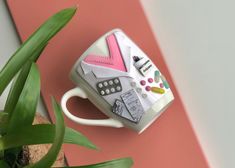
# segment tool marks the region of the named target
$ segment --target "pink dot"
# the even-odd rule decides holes
[[[160,87],[163,88],[164,88],[164,87],[163,83],[160,83]]]
[[[145,89],[146,91],[150,91],[151,89],[151,87],[150,86],[146,86]]]
[[[153,82],[153,78],[148,78],[148,82],[151,83]]]
[[[146,83],[144,80],[141,80],[140,83],[143,87]]]

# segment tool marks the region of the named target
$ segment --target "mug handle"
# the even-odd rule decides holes
[[[66,92],[63,96],[61,100],[61,106],[64,113],[68,118],[77,123],[84,125],[97,126],[101,126],[112,127],[119,128],[123,127],[123,124],[119,121],[111,118],[107,119],[98,119],[100,120],[94,119],[86,119],[78,117],[70,113],[66,106],[67,102],[70,98],[76,96],[85,99],[87,98],[87,95],[84,90],[79,87],[76,87]]]

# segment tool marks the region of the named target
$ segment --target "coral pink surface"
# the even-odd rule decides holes
[[[41,24],[50,16],[55,13],[64,8],[79,5],[79,10],[71,22],[51,41],[38,62],[41,73],[42,93],[43,97],[53,121],[54,121],[54,116],[51,105],[51,95],[54,95],[59,102],[64,93],[75,86],[69,79],[68,75],[74,63],[79,57],[95,40],[108,31],[114,28],[120,28],[138,44],[152,59],[161,71],[167,78],[175,96],[175,100],[171,106],[166,110],[160,118],[149,127],[146,131],[139,135],[132,131],[125,128],[118,129],[114,128],[97,127],[85,126],[76,124],[65,117],[66,125],[80,131],[98,146],[100,150],[96,151],[73,145],[64,145],[64,149],[69,165],[78,165],[89,164],[117,158],[131,156],[134,161],[134,168],[206,168],[208,165],[191,125],[176,88],[175,87],[157,43],[154,37],[140,3],[138,0],[119,0],[117,1],[105,0],[8,0],[8,5],[20,36],[23,41]],[[105,116],[93,105],[87,100],[75,98],[68,102],[71,111],[83,117],[96,118],[104,118]]]

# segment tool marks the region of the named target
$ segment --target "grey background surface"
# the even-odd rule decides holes
[[[19,39],[13,23],[9,12],[5,2],[4,1],[6,0],[0,0],[0,69],[1,69],[10,57],[20,45],[20,39]],[[47,117],[48,117],[45,107],[44,107],[42,99],[40,99],[37,111],[41,113],[43,115]],[[0,98],[0,109],[3,109],[6,98],[8,92],[10,87],[8,85],[8,87]]]
[[[235,1],[229,0],[196,0],[180,0],[176,1],[164,0],[141,0],[156,37],[162,50],[163,54],[187,111],[200,143],[212,168],[230,168],[235,167],[235,134],[234,130],[235,126],[235,108],[234,106],[235,94],[234,83],[235,85],[234,73],[235,51],[234,36],[235,24],[234,20],[235,10],[234,11]],[[3,0],[0,0],[0,69],[9,57],[16,49],[20,44],[9,14]],[[46,115],[46,110],[40,100],[38,108],[39,111]],[[3,94],[0,99],[0,109],[2,109],[6,94]]]

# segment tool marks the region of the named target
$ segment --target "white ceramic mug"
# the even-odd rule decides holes
[[[82,54],[73,67],[70,74],[71,79],[77,86],[64,94],[61,101],[62,108],[66,116],[75,122],[83,125],[102,126],[114,127],[118,128],[123,127],[127,127],[134,130],[139,133],[146,129],[165,110],[174,99],[174,97],[168,83],[163,75],[156,66],[142,50],[119,29],[115,29],[107,33],[101,37]],[[111,118],[108,119],[87,119],[81,118],[70,113],[66,106],[67,100],[75,96],[86,99],[87,98],[98,108],[105,114]]]

